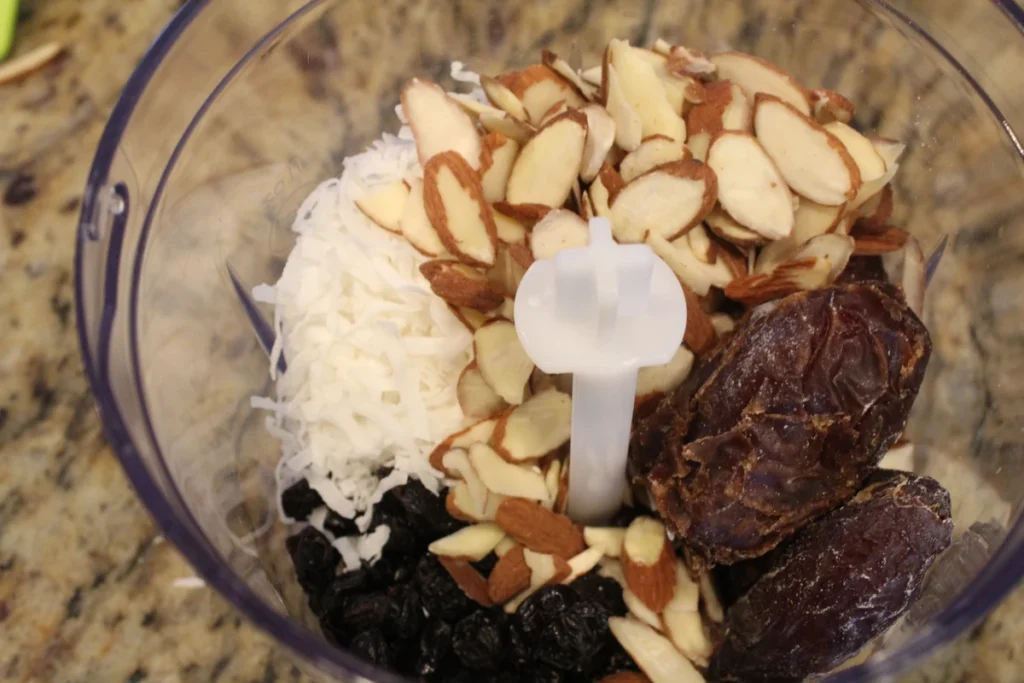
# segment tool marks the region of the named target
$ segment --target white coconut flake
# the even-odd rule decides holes
[[[356,208],[354,201],[382,185],[423,176],[410,130],[405,125],[398,136],[386,133],[362,153],[344,159],[342,176],[321,183],[300,206],[292,227],[297,239],[277,284],[258,285],[252,292],[254,299],[274,306],[275,343],[271,352],[270,375],[276,382],[276,397],[253,397],[251,406],[268,412],[266,428],[281,443],[282,459],[275,471],[279,493],[304,478],[329,508],[367,531],[375,506],[386,492],[415,478],[435,494],[440,490],[441,477],[429,464],[428,455],[439,441],[467,424],[456,398],[456,380],[471,357],[472,336],[436,296],[417,269],[426,260],[403,239],[378,228]],[[334,543],[349,569],[379,557],[390,531],[380,525],[364,537],[335,539]],[[455,62],[451,71],[454,80],[478,85],[480,79]],[[287,362],[287,372],[279,375],[276,368],[281,357]],[[390,467],[390,473],[378,480],[380,469]]]

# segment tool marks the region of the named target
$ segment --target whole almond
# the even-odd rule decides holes
[[[671,544],[666,536],[663,524],[651,518],[639,517],[631,523],[625,534],[621,559],[623,572],[628,586],[641,602],[656,613],[660,613],[672,599],[676,590],[676,558]]]
[[[553,512],[536,503],[519,499],[509,499],[501,503],[496,514],[496,523],[521,545],[535,552],[552,554],[567,560],[585,550],[586,546],[582,532],[573,521],[564,515]]]
[[[488,582],[468,561],[439,555],[438,559],[459,587],[468,597],[484,607],[490,607],[494,605],[489,596],[488,589]]]
[[[492,570],[488,580],[488,591],[490,599],[494,604],[503,604],[530,586],[531,572],[525,560],[524,550],[522,546],[517,546],[502,556]]]

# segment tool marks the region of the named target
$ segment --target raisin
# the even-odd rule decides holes
[[[382,525],[389,526],[389,536],[384,548],[384,553],[407,554],[419,554],[425,549],[428,542],[427,538],[420,535],[412,522],[405,516],[404,511],[393,506],[384,505],[382,500],[382,504],[375,508],[370,526],[370,531]]]
[[[286,489],[281,495],[282,510],[287,516],[299,521],[307,520],[311,512],[324,504],[322,499],[318,492],[311,488],[307,480],[303,479]]]
[[[640,671],[633,659],[613,637],[595,660],[594,666],[587,672],[587,681],[598,681],[615,673]]]
[[[772,558],[772,566],[727,613],[724,642],[711,661],[711,673],[715,680],[753,682],[760,681],[795,682],[830,670],[860,650],[869,641],[889,628],[917,598],[925,572],[952,539],[949,494],[934,480],[903,472],[877,471],[851,501],[803,529]]]
[[[287,539],[286,546],[292,560],[298,582],[309,595],[319,594],[334,577],[341,558],[339,553],[330,543],[328,539],[314,528],[308,527]]]
[[[394,666],[394,655],[389,641],[382,632],[375,630],[362,631],[353,638],[349,646],[351,652],[365,660],[370,662],[379,667],[389,669]]]
[[[415,673],[421,676],[428,676],[436,673],[440,670],[445,659],[451,649],[452,628],[449,624],[439,619],[431,619],[424,628],[419,643],[419,651],[415,667]]]
[[[328,511],[323,524],[325,530],[332,534],[336,538],[359,535],[359,531],[358,527],[353,519],[343,517],[331,509]]]
[[[390,492],[404,510],[409,520],[412,521],[418,532],[429,542],[455,532],[465,524],[453,518],[447,511],[444,497],[433,494],[418,480],[411,480],[406,484],[396,488]]]
[[[613,579],[601,576],[596,569],[573,582],[572,587],[582,599],[593,601],[603,606],[610,616],[625,616],[628,610],[623,599],[623,590],[619,583]]]
[[[318,616],[340,609],[342,600],[350,595],[365,592],[370,588],[369,576],[365,570],[362,569],[343,573],[332,580],[325,588],[316,606],[310,605]]]
[[[453,651],[466,668],[476,671],[493,671],[499,669],[502,662],[506,640],[507,625],[504,613],[497,609],[479,611],[461,620],[453,629],[452,644]]]
[[[566,679],[565,673],[545,664],[541,663],[533,666],[522,673],[520,680],[524,682],[537,683],[563,683]]]
[[[395,616],[392,628],[393,635],[404,640],[415,638],[420,634],[425,619],[423,613],[420,598],[415,588],[408,584],[391,586],[387,592],[388,597],[392,600],[395,606]]]
[[[321,619],[321,624],[325,631],[329,631],[338,641],[343,642],[361,632],[372,629],[392,632],[398,615],[398,607],[390,597],[380,592],[353,594],[341,599],[337,607],[324,613]]]
[[[368,574],[375,587],[384,588],[397,584],[407,582],[413,579],[420,555],[393,553],[385,553],[381,558],[367,569]]]
[[[533,641],[540,637],[541,630],[557,616],[576,603],[579,599],[578,594],[568,585],[554,585],[542,588],[529,597],[517,610],[515,616],[523,634],[528,640]]]
[[[567,671],[576,671],[585,669],[591,664],[593,659],[604,647],[611,636],[608,625],[609,612],[599,603],[588,601],[581,601],[569,607],[553,618],[543,629],[539,640],[537,658],[555,668]]]
[[[431,616],[440,618],[450,622],[455,622],[476,610],[477,606],[458,586],[447,571],[433,555],[427,553],[417,564],[415,580],[424,607]]]
[[[631,444],[631,473],[634,485],[645,487],[658,511],[686,545],[713,563],[727,564],[764,555],[807,523],[852,497],[902,431],[924,375],[931,347],[928,333],[895,286],[875,282],[835,286],[795,294],[755,309],[731,339],[635,429]]]

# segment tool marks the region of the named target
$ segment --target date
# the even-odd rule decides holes
[[[931,347],[928,332],[904,301],[900,289],[880,282],[839,285],[797,294],[755,309],[734,336],[636,428],[631,442],[630,471],[635,488],[640,488],[686,545],[712,564],[727,564],[764,555],[804,525],[852,497],[902,431],[926,370]]]

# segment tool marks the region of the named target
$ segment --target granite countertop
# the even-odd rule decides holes
[[[0,87],[0,331],[0,641],[0,681],[139,682],[143,681],[264,682],[307,680],[282,648],[244,621],[226,601],[192,577],[193,571],[161,534],[134,494],[102,434],[80,361],[73,317],[72,264],[75,225],[86,174],[105,121],[135,62],[182,2],[175,0],[120,2],[116,0],[23,0],[25,16],[19,31],[19,51],[56,39],[68,48],[65,56],[20,84]],[[1024,589],[1020,589],[983,622],[905,680],[938,683],[1009,683],[1020,680],[1024,659]]]

